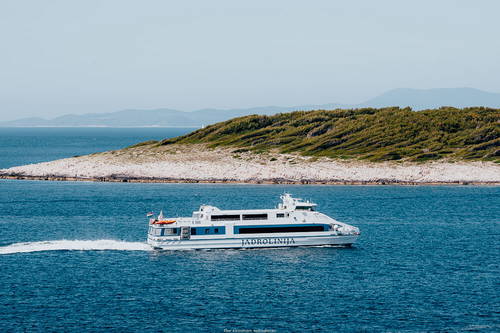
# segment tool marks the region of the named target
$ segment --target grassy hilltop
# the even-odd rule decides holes
[[[408,108],[389,107],[380,109],[369,108],[345,110],[334,110],[300,111],[269,116],[250,115],[218,123],[182,136],[161,141],[158,145],[204,143],[212,147],[222,146],[235,148],[235,152],[250,151],[260,152],[273,151],[284,153],[297,153],[310,156],[322,156],[345,159],[363,159],[371,161],[401,160],[414,161],[425,161],[446,158],[450,160],[486,160],[500,162],[500,109],[477,107],[461,109],[446,107],[416,112]]]

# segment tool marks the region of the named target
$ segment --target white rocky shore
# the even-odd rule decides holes
[[[227,182],[252,183],[300,183],[333,184],[429,184],[448,183],[471,184],[500,184],[500,165],[490,162],[431,162],[423,164],[409,163],[370,163],[358,161],[342,161],[323,158],[313,158],[294,155],[272,154],[236,153],[229,149],[210,149],[200,145],[174,145],[157,147],[146,145],[139,147],[69,158],[48,162],[15,167],[0,170],[0,178],[61,180],[127,181],[146,182]]]

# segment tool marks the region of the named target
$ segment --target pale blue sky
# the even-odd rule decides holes
[[[209,107],[234,108],[270,105],[288,106],[292,105],[359,102],[394,88],[472,87],[500,93],[500,1],[385,1],[257,1],[132,1],[116,0],[54,1],[0,0],[0,121],[29,116],[49,117],[69,113],[108,112],[128,108],[159,108],[164,107],[187,110]]]

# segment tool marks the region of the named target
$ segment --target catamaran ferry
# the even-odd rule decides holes
[[[358,228],[335,220],[322,213],[315,211],[317,204],[292,197],[289,193],[281,196],[282,201],[276,209],[240,210],[221,210],[215,206],[203,205],[189,217],[171,218],[164,218],[162,213],[156,218],[151,218],[149,222],[148,242],[153,248],[164,250],[189,249],[247,248],[306,246],[318,246],[322,245],[339,246],[350,246],[355,242],[360,233]]]

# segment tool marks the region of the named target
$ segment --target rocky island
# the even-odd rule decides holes
[[[500,110],[481,107],[458,109],[447,107],[416,112],[408,108],[368,109],[299,111],[268,116],[253,115],[236,118],[208,126],[183,136],[159,141],[148,141],[123,149],[0,170],[0,178],[23,179],[114,181],[158,182],[210,182],[332,184],[500,184]]]

